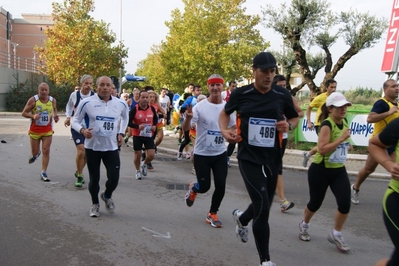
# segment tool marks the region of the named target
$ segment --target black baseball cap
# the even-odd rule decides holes
[[[275,57],[269,52],[260,52],[260,53],[256,55],[253,59],[253,67],[255,68],[259,68],[262,70],[264,70],[270,68],[277,68],[277,65]]]

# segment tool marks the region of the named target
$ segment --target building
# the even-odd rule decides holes
[[[37,66],[41,63],[38,59],[37,52],[33,49],[37,46],[42,47],[46,39],[45,30],[54,24],[51,15],[43,14],[22,14],[22,18],[15,18],[6,10],[0,7],[0,111],[5,110],[6,104],[6,95],[11,85],[19,81],[34,80],[45,80],[44,76],[36,73]]]

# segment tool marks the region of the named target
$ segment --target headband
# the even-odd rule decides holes
[[[207,81],[207,83],[208,85],[214,83],[219,83],[224,84],[224,79],[219,77],[212,77],[211,79],[210,77]]]

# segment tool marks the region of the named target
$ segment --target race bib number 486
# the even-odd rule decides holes
[[[275,138],[277,133],[276,128],[276,119],[254,118],[250,118],[248,126],[248,143],[253,146],[262,147],[274,147],[275,143]]]

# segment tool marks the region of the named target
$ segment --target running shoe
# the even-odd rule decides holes
[[[39,150],[38,154],[34,156],[31,156],[28,161],[29,164],[31,164],[35,162],[37,158],[41,155],[41,151]]]
[[[154,168],[151,162],[147,164],[147,169],[149,170],[153,170]]]
[[[351,187],[351,199],[352,203],[357,204],[359,204],[360,200],[359,202],[359,190],[357,190],[354,188],[354,184],[352,184]]]
[[[303,241],[310,241],[310,236],[308,232],[309,226],[310,225],[304,225],[303,222],[300,222],[299,225],[299,231],[300,229],[299,235],[299,239]]]
[[[80,187],[78,188],[82,187],[82,186],[85,182],[83,174],[78,174],[77,170],[75,173],[76,180],[77,179],[75,183],[75,187]]]
[[[276,264],[270,261],[266,261],[268,262],[264,262],[259,266],[276,266]]]
[[[180,152],[178,152],[177,156],[177,160],[180,161],[182,160],[183,156],[184,155]]]
[[[342,252],[346,252],[350,251],[350,248],[345,241],[342,235],[338,236],[335,236],[332,231],[328,234],[327,239],[330,243],[335,244],[338,250]]]
[[[148,167],[147,169],[147,164],[143,163],[145,162],[143,160],[141,163],[141,172],[143,176],[147,176],[148,170],[147,171]]]
[[[50,179],[48,177],[46,172],[41,172],[41,176],[40,174],[41,178],[41,180],[44,182],[50,182]]]
[[[190,152],[186,152],[186,159],[190,159],[191,157],[191,153]]]
[[[137,180],[141,180],[142,179],[142,175],[140,171],[138,170],[135,175],[135,177]]]
[[[112,198],[105,198],[105,195],[103,191],[100,195],[101,199],[105,202],[105,207],[108,213],[114,213],[115,208]]]
[[[100,205],[98,204],[93,204],[91,208],[89,213],[90,217],[99,217],[100,215],[99,209]]]
[[[233,219],[236,223],[236,230],[235,228],[237,238],[241,240],[241,242],[246,243],[248,240],[248,228],[247,226],[243,226],[239,220],[239,218],[242,214],[243,212],[237,209],[235,209],[232,214],[233,215]]]
[[[228,167],[231,167],[230,161],[230,157],[227,157],[227,163]]]
[[[303,156],[302,166],[306,168],[309,160],[309,157],[307,156],[307,152],[305,152],[304,151]]]
[[[206,222],[212,226],[212,227],[216,228],[220,228],[222,227],[222,223],[219,220],[216,213],[208,213],[207,217],[206,218]]]
[[[191,174],[196,175],[195,167],[192,167]]]
[[[186,205],[189,207],[191,207],[193,204],[197,195],[197,192],[195,192],[194,193],[193,188],[195,184],[194,180],[193,182],[190,183],[188,192],[186,193],[185,197]]]
[[[281,212],[284,212],[292,208],[293,206],[294,208],[294,203],[289,201],[286,199],[284,199],[280,204]]]

